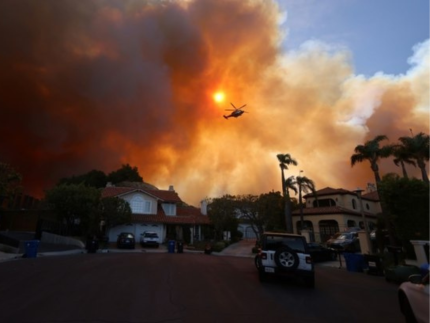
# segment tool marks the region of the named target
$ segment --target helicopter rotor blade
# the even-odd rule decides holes
[[[236,111],[237,109],[232,102],[231,104]]]
[[[225,109],[225,111],[235,111],[237,110],[231,109]]]
[[[246,105],[247,104],[244,105],[237,109],[239,109],[239,110],[245,107]]]

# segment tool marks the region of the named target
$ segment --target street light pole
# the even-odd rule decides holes
[[[371,250],[371,245],[369,232],[368,223],[364,213],[364,211],[362,199],[362,194],[363,190],[359,188],[358,188],[353,192],[355,192],[358,198],[360,206],[361,214],[363,221],[364,229],[366,238],[366,242],[369,249],[370,252]]]

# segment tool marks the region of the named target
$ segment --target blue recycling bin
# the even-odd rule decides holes
[[[25,241],[24,257],[27,258],[36,258],[39,244],[39,240],[31,240],[29,241]]]
[[[362,254],[350,253],[346,253],[346,251],[343,255],[345,259],[347,271],[354,272],[363,272],[363,268],[367,268],[364,257]]]
[[[175,251],[175,241],[173,240],[169,240],[168,243],[168,253],[174,253]]]

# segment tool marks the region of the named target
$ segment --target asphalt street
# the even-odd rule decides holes
[[[49,322],[141,323],[148,322],[298,322],[404,322],[397,304],[397,285],[388,283],[381,277],[349,272],[335,267],[316,265],[316,289],[309,289],[294,281],[275,279],[263,284],[259,282],[252,257],[225,255],[208,255],[188,252],[171,254],[166,252],[145,252],[139,251],[90,254],[59,255],[55,257],[22,258],[0,263],[0,322],[26,322],[30,323]]]

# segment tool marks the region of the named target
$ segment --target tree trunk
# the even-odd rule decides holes
[[[429,179],[426,171],[425,164],[422,160],[417,160],[418,167],[420,168],[422,175],[422,180],[425,182],[429,182]]]
[[[300,230],[299,234],[300,234],[304,227],[304,221],[303,212],[302,197],[302,193],[301,184],[299,187],[299,200],[300,216]]]
[[[289,196],[289,194],[286,194],[288,195],[284,197],[285,201],[284,209],[286,225],[286,232],[289,233],[294,233],[293,225],[292,220],[292,213],[291,200]]]
[[[377,164],[376,163],[372,163],[371,165],[371,169],[373,170],[375,178],[376,184],[380,183],[381,181],[381,179],[379,173],[379,168]]]
[[[408,179],[408,174],[407,174],[405,165],[403,161],[400,161],[403,175],[404,178]]]
[[[293,233],[292,221],[291,210],[291,203],[289,195],[286,188],[284,170],[281,165],[281,170],[282,188],[282,192],[284,199],[284,215],[285,219],[286,231],[288,233]]]

